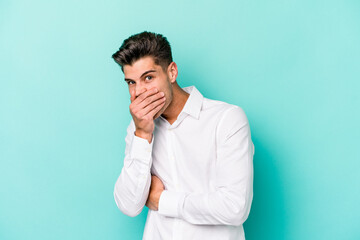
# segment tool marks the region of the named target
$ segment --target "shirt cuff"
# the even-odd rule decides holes
[[[164,215],[164,216],[180,218],[181,216],[182,208],[184,201],[185,197],[185,193],[176,192],[167,190],[163,190],[163,191],[160,196],[158,209],[158,213]]]
[[[154,140],[154,136],[152,136],[152,140],[150,144],[148,141],[148,140],[139,137],[134,134],[131,146],[130,153],[130,157],[133,159],[137,159],[146,164],[150,164],[151,157],[152,153],[152,149]]]

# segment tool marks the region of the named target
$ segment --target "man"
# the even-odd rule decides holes
[[[120,210],[129,217],[139,215],[145,204],[149,209],[142,239],[204,239],[208,240],[237,239],[245,239],[243,225],[249,214],[253,193],[253,160],[254,148],[251,138],[249,125],[246,115],[240,107],[223,102],[207,99],[193,86],[182,88],[177,84],[178,69],[176,64],[172,59],[170,44],[164,36],[146,31],[129,37],[112,57],[121,66],[131,97],[130,111],[132,118],[127,130],[124,165],[115,184],[114,193],[115,202]]]

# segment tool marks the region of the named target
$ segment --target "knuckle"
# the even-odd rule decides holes
[[[138,112],[136,113],[134,113],[134,114],[136,118],[141,119],[142,115]]]

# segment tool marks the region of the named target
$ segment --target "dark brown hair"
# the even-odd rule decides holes
[[[172,59],[171,47],[167,39],[163,35],[146,31],[140,33],[132,35],[124,41],[118,51],[113,54],[112,57],[121,67],[122,73],[124,65],[132,65],[136,61],[143,57],[148,56],[153,57],[155,64],[160,65],[165,73],[168,66],[173,60]]]

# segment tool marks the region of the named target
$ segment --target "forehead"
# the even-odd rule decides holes
[[[123,68],[125,77],[134,78],[140,77],[141,74],[149,70],[156,70],[158,73],[161,69],[161,66],[155,64],[153,57],[149,56],[148,56],[141,58],[133,63],[132,65],[125,65]]]

